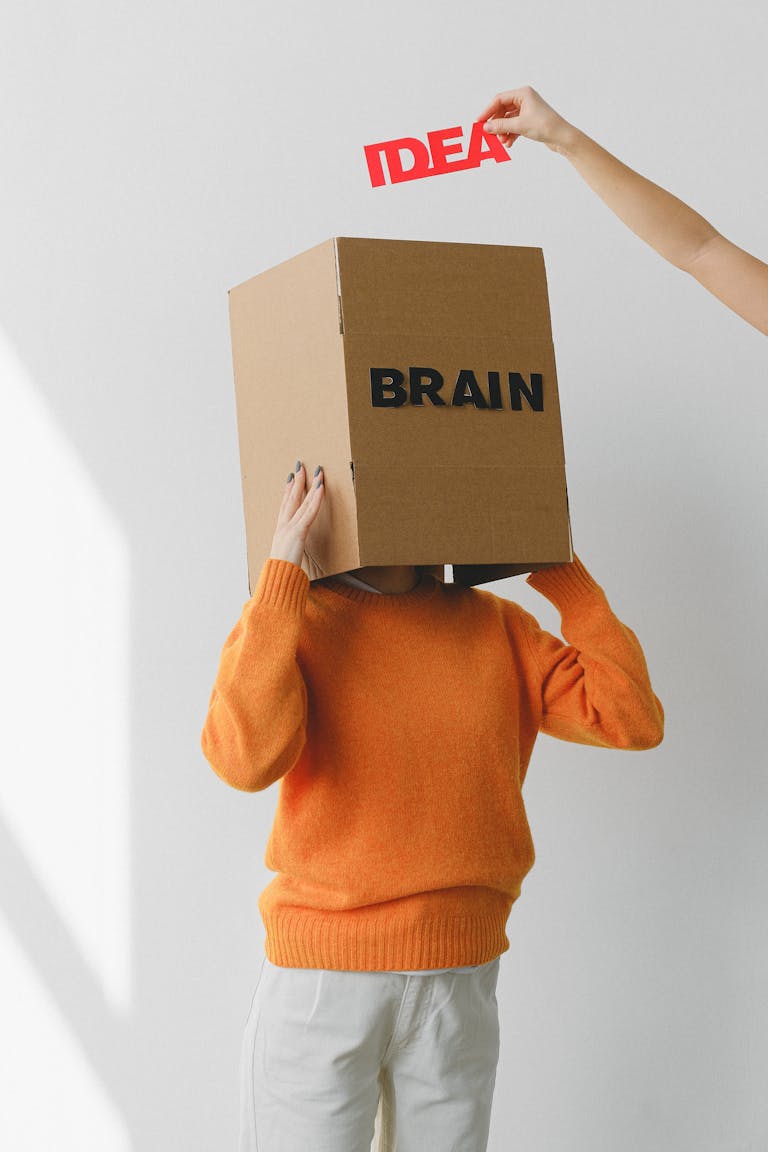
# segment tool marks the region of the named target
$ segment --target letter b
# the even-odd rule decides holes
[[[370,368],[371,396],[372,407],[398,407],[407,402],[407,394],[404,386],[404,374],[399,370],[392,368]],[[389,397],[384,396],[385,391],[394,393]]]

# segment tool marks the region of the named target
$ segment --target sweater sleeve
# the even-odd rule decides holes
[[[264,564],[254,593],[244,606],[241,617],[224,644],[201,738],[203,754],[219,777],[234,788],[250,792],[261,791],[288,772],[295,764],[306,741],[307,691],[296,657],[310,581],[303,569],[289,561],[269,557]]]
[[[527,613],[527,636],[542,677],[542,715],[540,730],[558,738],[574,742],[630,750],[643,750],[658,746],[664,735],[664,710],[652,688],[643,652],[636,635],[613,614],[602,588],[593,579],[577,556],[574,561],[532,573],[526,581],[555,605],[561,615],[561,630],[566,643],[540,628],[536,621]]]

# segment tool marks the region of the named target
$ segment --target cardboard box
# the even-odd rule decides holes
[[[368,565],[423,565],[443,580],[445,564],[452,564],[455,583],[478,584],[572,559],[561,423],[543,251],[533,247],[340,237],[328,240],[228,291],[250,587],[252,591],[271,546],[285,479],[299,457],[311,475],[322,464],[327,492],[308,537],[303,567],[311,580]]]

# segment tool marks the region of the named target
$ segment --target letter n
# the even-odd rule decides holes
[[[516,372],[509,372],[509,381],[510,404],[512,409],[520,411],[522,407],[522,396],[524,395],[531,409],[539,412],[543,411],[543,388],[542,375],[537,373],[531,373],[531,385],[530,390],[522,375]]]

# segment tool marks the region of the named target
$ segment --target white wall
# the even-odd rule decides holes
[[[499,985],[502,1043],[489,1152],[754,1152],[768,1147],[765,838],[768,803],[764,750],[766,619],[766,382],[764,338],[623,228],[559,155],[519,139],[507,164],[371,190],[362,145],[470,122],[498,90],[531,82],[561,112],[629,164],[686,200],[735,242],[764,257],[768,251],[764,133],[766,7],[753,3],[491,3],[192,4],[5,3],[0,17],[2,152],[0,221],[3,382],[3,769],[0,779],[1,1144],[16,1149],[207,1152],[236,1147],[238,1049],[264,936],[255,901],[270,877],[262,861],[278,791],[248,796],[225,788],[203,759],[198,740],[222,644],[248,597],[226,288],[334,234],[542,245],[548,266],[575,547],[641,640],[668,719],[665,742],[650,754],[623,754],[539,740],[525,790],[538,859],[511,914]],[[487,587],[519,600],[556,631],[551,607],[519,579]]]

